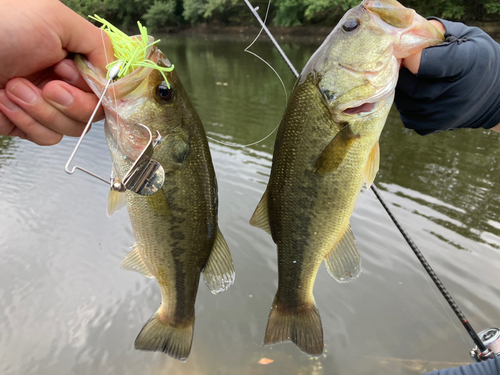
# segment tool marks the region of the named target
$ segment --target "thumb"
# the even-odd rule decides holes
[[[84,54],[93,65],[106,72],[106,65],[111,62],[116,60],[110,39],[104,31],[83,18],[60,2],[60,7],[61,17],[59,17],[60,28],[58,32],[63,48],[70,52]]]

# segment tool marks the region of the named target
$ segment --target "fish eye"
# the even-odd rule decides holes
[[[170,89],[167,84],[163,81],[157,86],[155,96],[156,100],[160,102],[161,103],[167,103],[171,101],[173,97],[174,93],[173,87],[170,86]]]
[[[350,18],[346,20],[342,26],[343,30],[347,32],[350,32],[358,28],[360,24],[360,21],[356,18]]]

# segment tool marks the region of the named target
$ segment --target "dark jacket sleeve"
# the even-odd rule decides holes
[[[446,28],[446,42],[423,50],[419,70],[416,76],[405,68],[400,69],[400,76],[396,89],[395,103],[405,126],[423,135],[431,133],[462,128],[490,128],[500,123],[500,45],[480,29],[475,27],[469,27],[461,23],[438,19]]]
[[[429,373],[423,375],[500,375],[500,356],[495,356],[494,358],[489,360],[465,366],[434,371]]]

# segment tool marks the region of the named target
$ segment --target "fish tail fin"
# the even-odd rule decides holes
[[[162,319],[161,307],[149,320],[144,326],[138,335],[135,341],[135,349],[150,351],[161,351],[178,360],[185,362],[190,354],[192,343],[194,327],[194,316],[184,324],[176,326],[169,325],[168,320]]]
[[[289,341],[294,343],[301,351],[311,356],[320,356],[323,351],[323,333],[321,319],[317,308],[314,301],[298,308],[294,309],[286,308],[279,303],[276,296],[269,316],[264,342],[264,345],[272,344]]]

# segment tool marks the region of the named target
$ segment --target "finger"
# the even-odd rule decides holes
[[[420,51],[407,57],[402,60],[402,62],[401,66],[406,68],[414,74],[416,75],[418,72],[420,64],[421,59],[422,51]]]
[[[91,63],[104,71],[107,64],[115,60],[114,54],[110,40],[106,33],[68,8],[64,10],[68,16],[59,17],[58,34],[62,43],[62,47],[69,51],[77,53],[85,54]]]
[[[0,90],[0,136],[5,135],[14,137],[15,136],[25,139],[26,135],[21,131],[2,113],[2,109],[7,107],[11,107],[13,105],[7,97],[4,90]]]
[[[62,135],[58,134],[42,125],[27,114],[8,97],[5,90],[0,90],[0,109],[4,117],[8,119],[8,121],[3,121],[0,117],[0,134],[5,134],[13,136],[20,136],[20,137],[31,141],[40,145],[50,145],[57,144],[62,139]]]
[[[0,90],[0,135],[8,135],[14,130],[15,126],[2,112],[6,110],[10,107],[12,108],[13,104],[6,96],[4,90]]]
[[[52,81],[45,86],[43,90],[43,95],[47,102],[51,104],[67,117],[79,122],[87,123],[98,103],[98,98],[92,93],[85,92],[73,86],[61,81]],[[102,107],[99,108],[92,122],[98,121],[104,118],[104,112]]]
[[[6,88],[6,92],[9,99],[22,109],[22,112],[38,124],[60,135],[80,136],[85,126],[85,123],[67,116],[52,104],[46,101],[41,90],[25,79],[17,78],[8,82]],[[90,116],[86,113],[91,112],[84,107],[95,101],[91,94],[85,93],[59,80],[60,84],[77,91],[83,96],[87,96],[87,100],[81,104],[82,99],[75,103],[73,96],[69,91],[62,89],[57,94],[57,100],[63,104],[59,107],[68,107],[74,111],[74,104],[78,105],[82,105],[83,116]],[[24,116],[17,117],[15,121],[7,112],[7,115],[11,121],[29,136],[30,132],[25,126],[29,126],[33,123]],[[43,141],[37,137],[37,143]],[[49,88],[53,83],[46,84]]]
[[[83,91],[91,93],[92,91],[88,85],[79,72],[76,66],[72,60],[66,59],[59,63],[54,66],[54,73],[65,81],[78,88]]]

